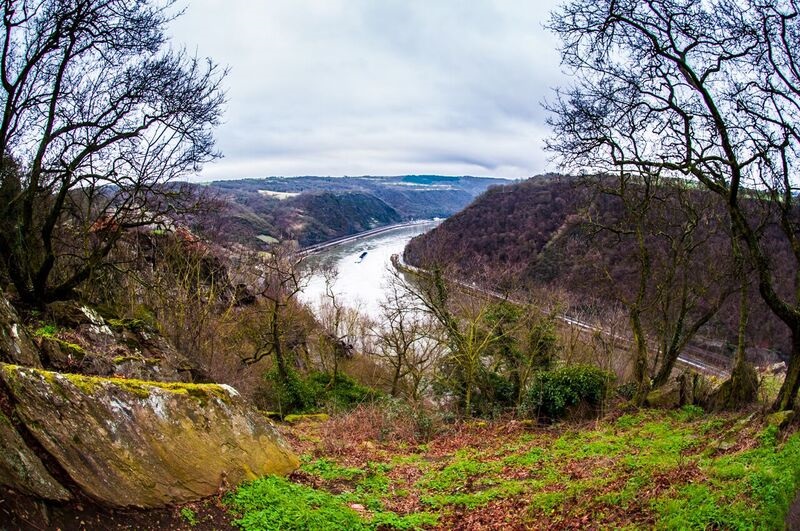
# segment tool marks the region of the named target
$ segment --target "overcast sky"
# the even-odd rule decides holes
[[[182,0],[188,10],[172,27],[175,43],[231,69],[225,81],[228,99],[225,122],[217,131],[218,146],[225,158],[204,168],[202,179],[257,177],[276,175],[392,175],[417,173],[525,177],[552,169],[541,143],[547,132],[541,102],[562,79],[554,37],[541,27],[559,0]]]

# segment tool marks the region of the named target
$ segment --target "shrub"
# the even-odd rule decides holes
[[[552,420],[562,418],[569,408],[583,404],[595,408],[600,407],[604,401],[614,378],[614,374],[592,366],[577,365],[565,367],[550,371],[544,371],[536,374],[521,407],[523,414],[530,417],[544,418]]]
[[[266,399],[271,405],[276,407],[283,417],[290,413],[310,411],[316,407],[316,403],[314,391],[296,371],[292,370],[287,371],[286,379],[280,378],[277,368],[266,374],[266,380],[272,383],[271,393],[267,393]]]
[[[386,397],[358,406],[348,413],[334,416],[323,426],[322,447],[326,454],[343,454],[367,441],[390,441],[412,445],[427,442],[440,431],[443,421],[440,414],[421,405],[390,397]]]
[[[339,372],[333,381],[330,374],[321,372],[314,372],[307,377],[306,383],[312,394],[317,406],[332,410],[348,410],[358,405],[375,400],[379,395],[377,391],[361,385],[348,376]]]
[[[377,391],[361,385],[351,378],[343,374],[338,374],[333,381],[330,374],[321,372],[314,372],[305,377],[293,370],[289,370],[284,381],[280,379],[275,369],[266,375],[266,380],[273,383],[271,392],[265,397],[270,407],[275,407],[284,415],[292,413],[306,413],[326,409],[336,411],[349,410],[356,406],[376,399],[380,395]]]

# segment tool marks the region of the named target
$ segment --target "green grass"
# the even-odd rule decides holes
[[[380,498],[388,495],[388,480],[385,475],[387,468],[383,465],[374,465],[363,475],[363,479],[356,484],[353,491],[334,494],[294,483],[284,478],[269,476],[244,484],[226,497],[224,502],[236,517],[235,525],[247,531],[255,531],[279,529],[286,530],[308,531],[394,529],[410,530],[421,529],[436,524],[437,516],[424,511],[402,516],[390,511],[384,510]],[[327,460],[321,465],[309,464],[312,470],[323,470],[326,476],[336,479],[341,479],[340,475],[330,472],[332,468]],[[364,515],[352,508],[356,504],[365,508]],[[339,467],[339,471],[348,469]],[[348,473],[348,477],[356,476]]]
[[[506,503],[515,508],[506,514],[520,527],[569,527],[691,529],[780,529],[791,502],[800,485],[800,433],[786,437],[748,417],[707,415],[695,407],[671,412],[644,410],[588,426],[564,425],[505,434],[502,423],[496,425],[498,435],[486,437],[485,427],[476,427],[443,436],[425,446],[401,449],[379,445],[365,456],[303,458],[302,470],[313,478],[314,489],[282,479],[268,478],[247,484],[227,498],[242,529],[417,529],[440,525],[446,528],[455,519],[485,511],[490,518]],[[321,429],[312,425],[292,426],[294,430]],[[470,439],[469,429],[485,430]]]
[[[351,480],[364,474],[364,470],[360,468],[346,467],[341,466],[331,460],[324,458],[314,460],[304,456],[301,463],[301,470],[324,480],[334,480],[338,479],[345,480]]]
[[[275,477],[266,477],[243,485],[237,491],[227,498],[226,502],[232,511],[242,516],[233,523],[245,530],[269,530],[276,529],[321,531],[350,529],[354,531],[370,529],[355,510],[348,507],[331,494],[304,486],[294,484],[283,478]]]

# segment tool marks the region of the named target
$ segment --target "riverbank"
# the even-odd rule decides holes
[[[306,247],[300,250],[300,254],[304,256],[318,253],[332,247],[360,240],[393,231],[407,228],[417,226],[441,222],[440,218],[430,220],[414,220],[406,222],[388,225],[349,235]]]
[[[337,273],[333,288],[339,302],[343,303],[352,308],[358,308],[363,314],[376,319],[380,316],[380,302],[384,297],[384,290],[387,268],[391,267],[390,258],[393,254],[401,253],[410,239],[438,225],[439,220],[423,220],[383,227],[353,235],[347,238],[325,243],[325,247],[317,247],[307,254],[308,260],[329,268],[335,269]],[[319,273],[313,275],[304,289],[301,300],[313,307],[317,305],[326,292],[325,276]]]

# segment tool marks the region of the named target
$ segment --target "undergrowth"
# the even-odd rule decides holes
[[[800,433],[787,437],[748,418],[732,415],[709,415],[694,406],[671,412],[644,410],[589,424],[528,427],[519,422],[478,423],[456,427],[425,444],[400,446],[385,441],[340,446],[335,454],[327,454],[323,443],[303,456],[301,472],[290,479],[266,478],[244,485],[227,499],[241,529],[448,529],[458,521],[509,521],[516,527],[568,528],[572,527],[690,529],[780,529],[791,502],[800,485]],[[324,433],[325,426],[310,424],[290,428],[305,433]]]

